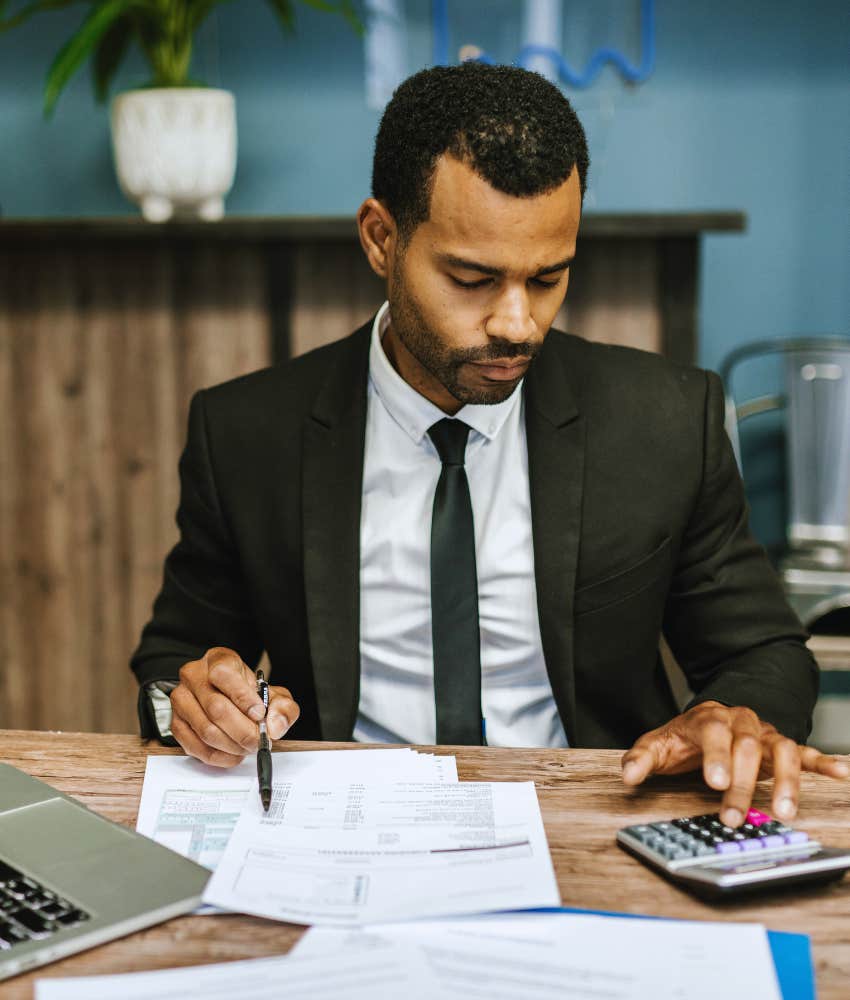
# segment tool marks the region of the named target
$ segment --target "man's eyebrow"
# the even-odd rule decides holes
[[[506,272],[502,269],[449,254],[439,254],[439,260],[443,263],[458,268],[475,271],[484,274],[496,276],[501,276]],[[567,269],[575,258],[573,254],[554,264],[546,266],[535,273],[534,277],[544,276]]]

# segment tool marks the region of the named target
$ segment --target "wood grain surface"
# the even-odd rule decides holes
[[[270,362],[270,332],[262,258],[256,248],[238,246],[179,248],[159,244],[145,248],[94,244],[77,247],[41,247],[38,252],[0,251],[0,726],[125,732],[135,726],[136,683],[127,663],[161,584],[164,556],[177,539],[178,461],[185,439],[189,398],[197,389],[263,367]]]
[[[701,920],[754,921],[773,929],[811,934],[819,1000],[846,1000],[850,994],[850,878],[825,888],[789,891],[740,903],[706,904],[676,889],[615,846],[615,830],[628,824],[713,811],[719,802],[694,776],[652,780],[642,789],[627,791],[620,781],[620,751],[567,750],[563,751],[440,747],[423,749],[457,753],[459,780],[534,780],[564,905]],[[185,916],[0,984],[2,1000],[31,1000],[35,978],[128,972],[275,955],[287,952],[304,931],[301,927],[244,916]],[[134,826],[147,754],[175,753],[132,736],[10,731],[0,731],[0,759],[54,785],[110,819]],[[794,825],[827,844],[850,849],[850,785],[815,776],[803,776],[802,807]],[[278,750],[338,749],[356,745],[336,744],[280,743]],[[759,783],[754,805],[769,811],[770,783]]]

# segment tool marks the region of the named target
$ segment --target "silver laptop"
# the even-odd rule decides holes
[[[0,764],[0,980],[190,911],[197,906],[210,872],[149,839],[98,816],[71,798],[9,765]]]

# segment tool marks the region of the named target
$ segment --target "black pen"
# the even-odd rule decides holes
[[[259,746],[257,754],[257,768],[260,797],[264,811],[268,812],[270,807],[272,792],[272,764],[270,743],[266,726],[269,698],[269,686],[264,677],[262,670],[257,670],[257,678],[258,694],[264,703],[265,714],[259,722]]]

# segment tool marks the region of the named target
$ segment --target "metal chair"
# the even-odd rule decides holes
[[[743,420],[780,409],[786,413],[788,519],[787,534],[788,551],[780,566],[788,598],[808,629],[828,618],[842,623],[840,630],[850,634],[850,337],[820,338],[807,337],[758,341],[732,351],[721,364],[720,373],[726,392],[726,428],[741,467],[739,427]],[[784,355],[784,384],[782,392],[739,401],[734,397],[733,376],[743,362],[778,354]]]

